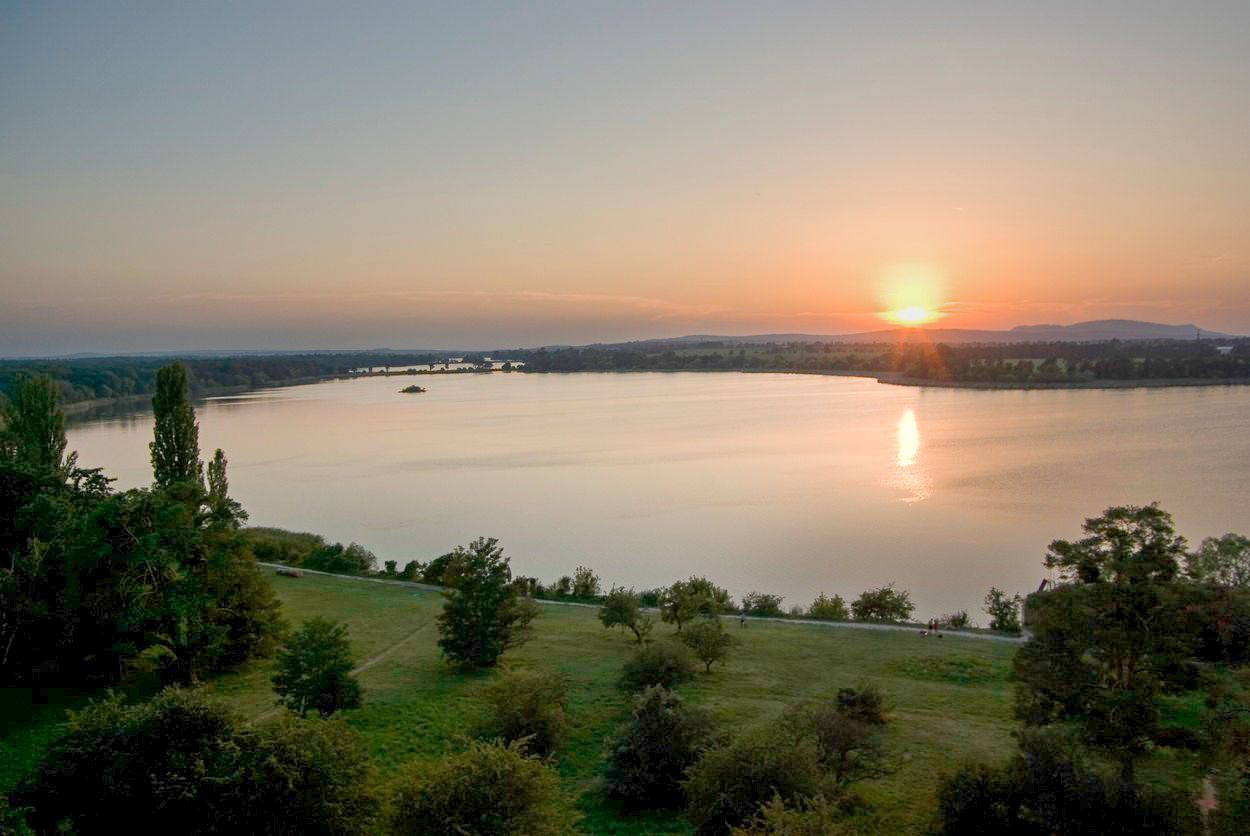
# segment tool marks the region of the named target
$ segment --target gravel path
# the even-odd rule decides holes
[[[796,618],[775,618],[748,616],[747,622],[771,622],[783,624],[814,626],[829,629],[848,629],[905,632],[917,635],[924,627],[917,625],[902,625],[855,622],[835,622]],[[442,592],[443,588],[435,585],[415,582],[336,574],[300,568],[301,572],[348,580],[419,589],[427,591]],[[942,636],[981,640],[1012,644],[1023,644],[1027,639],[1027,635],[1013,636],[992,633],[944,630]],[[577,602],[556,601],[545,599],[534,599],[540,604],[597,609],[597,605]],[[271,568],[292,568],[274,563],[258,562],[259,565]],[[726,619],[737,620],[739,616],[727,614]],[[648,608],[648,612],[658,612],[653,608]],[[410,636],[399,643],[408,642]]]

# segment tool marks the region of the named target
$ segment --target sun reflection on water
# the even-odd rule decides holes
[[[903,502],[919,502],[929,497],[932,492],[931,480],[919,463],[922,440],[914,410],[908,407],[900,417],[897,428],[897,444],[896,467],[890,484],[908,494],[900,498]]]

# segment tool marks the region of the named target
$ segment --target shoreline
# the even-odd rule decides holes
[[[865,378],[887,385],[923,388],[998,391],[1057,390],[1110,390],[1250,386],[1250,378],[1194,379],[1190,378],[1059,382],[1017,382],[938,380],[906,377],[896,373],[862,370],[789,369],[614,369],[570,371],[527,371],[519,367],[513,374],[561,374],[704,373],[783,374]],[[195,393],[192,400],[199,401],[219,397],[244,394],[291,386],[310,385],[329,381],[373,377],[406,377],[448,374],[488,374],[502,371],[498,369],[484,370],[448,370],[330,374],[273,381],[260,386],[212,387]],[[67,417],[84,417],[84,413],[137,406],[151,401],[151,393],[73,402],[60,406]]]

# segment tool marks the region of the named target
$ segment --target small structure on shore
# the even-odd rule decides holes
[[[401,393],[423,393],[427,391],[425,388],[414,384],[406,387],[399,392]]]

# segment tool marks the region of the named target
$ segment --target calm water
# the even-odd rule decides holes
[[[471,375],[424,378],[427,394],[398,394],[406,380],[379,378],[339,381],[209,401],[199,407],[202,450],[226,449],[233,492],[257,524],[320,532],[331,540],[360,541],[384,560],[429,559],[479,535],[500,537],[517,573],[551,579],[586,564],[606,581],[644,588],[699,572],[740,594],[753,590],[777,593],[805,607],[820,590],[850,598],[869,586],[893,582],[911,591],[920,619],[964,607],[981,619],[981,599],[990,585],[1026,593],[1048,575],[1040,563],[1049,540],[1076,536],[1082,519],[1112,504],[1161,502],[1191,540],[1232,530],[1250,534],[1250,387],[1090,391],[978,391],[902,388],[857,378],[729,373]],[[123,488],[149,483],[150,413],[76,423],[69,435],[85,466],[104,466]]]

